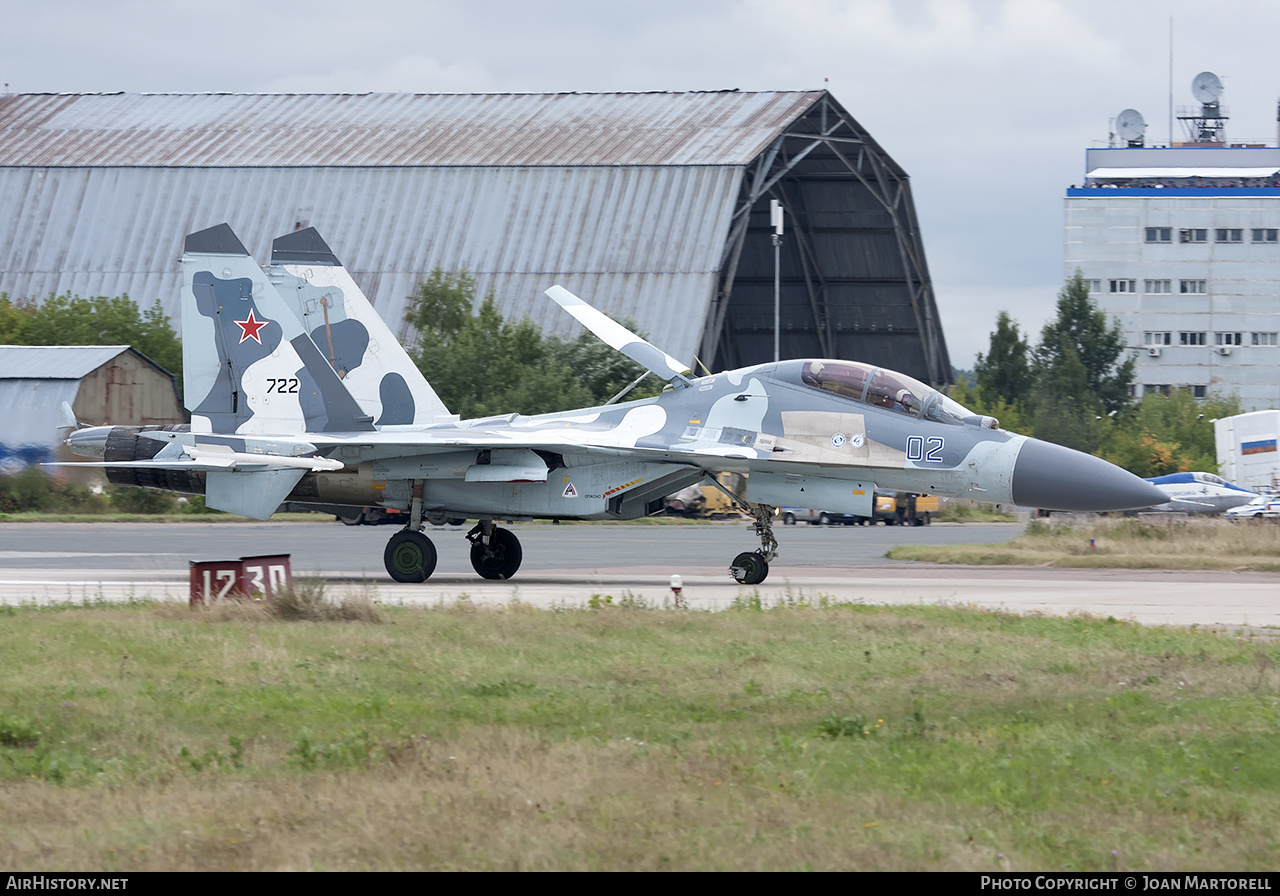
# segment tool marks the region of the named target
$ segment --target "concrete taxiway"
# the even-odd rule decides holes
[[[799,527],[780,530],[784,552],[765,583],[755,588],[735,585],[724,569],[735,551],[751,547],[740,526],[519,526],[516,530],[525,546],[526,567],[510,582],[482,581],[469,569],[460,530],[433,530],[442,558],[436,574],[423,585],[396,585],[380,567],[381,549],[391,529],[347,529],[335,524],[266,524],[260,525],[0,524],[0,604],[159,599],[185,601],[188,595],[187,560],[291,552],[295,574],[321,577],[329,594],[365,593],[387,603],[448,603],[463,598],[483,606],[521,602],[538,607],[585,606],[593,597],[632,598],[659,605],[673,600],[669,575],[679,574],[683,581],[682,601],[692,609],[717,610],[757,594],[766,605],[802,599],[888,604],[953,604],[1026,614],[1113,616],[1146,624],[1280,630],[1280,574],[1254,573],[946,566],[886,561],[882,553],[892,542],[946,543],[1003,541],[1020,530],[1015,526],[937,526],[907,530]]]

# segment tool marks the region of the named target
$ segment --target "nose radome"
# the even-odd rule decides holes
[[[1029,438],[1021,448],[1015,462],[1012,481],[1012,497],[1018,506],[1067,511],[1110,511],[1142,508],[1166,502],[1169,498],[1162,490],[1129,472],[1099,458],[1058,445]]]

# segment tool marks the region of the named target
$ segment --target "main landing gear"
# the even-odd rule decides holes
[[[395,581],[403,583],[418,583],[425,582],[435,569],[437,562],[437,552],[431,540],[420,532],[402,529],[390,538],[384,553],[384,563],[388,572]]]
[[[407,525],[390,539],[384,552],[384,563],[388,572],[395,581],[403,583],[424,583],[434,571],[437,563],[437,552],[431,540],[420,532],[424,524],[423,499],[423,481],[417,480],[412,483],[412,497]],[[481,521],[466,534],[471,544],[470,557],[474,570],[485,579],[496,580],[508,579],[519,569],[522,559],[522,549],[518,539],[510,530],[499,528],[491,519]],[[439,515],[441,523],[448,518]],[[447,519],[453,525],[454,519]]]
[[[470,530],[466,536],[471,543],[470,557],[473,568],[483,579],[502,580],[511,578],[521,566],[522,548],[516,535],[508,529],[496,527],[492,520],[484,520]],[[389,541],[384,552],[385,567],[395,581],[403,583],[423,583],[431,576],[437,566],[437,552],[432,540],[420,532],[407,528],[397,532]]]
[[[515,534],[509,530],[496,527],[492,520],[481,520],[466,536],[471,543],[470,560],[477,573],[487,580],[503,580],[512,577],[520,566],[522,559],[522,548]]]
[[[739,584],[754,585],[762,583],[768,575],[770,561],[776,558],[778,544],[772,530],[775,507],[764,504],[744,504],[755,520],[751,527],[761,541],[761,548],[752,552],[743,552],[735,557],[729,569],[730,574]]]

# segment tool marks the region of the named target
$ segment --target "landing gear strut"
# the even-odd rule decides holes
[[[522,559],[522,549],[518,539],[510,530],[496,527],[492,520],[481,520],[466,536],[471,543],[470,557],[474,570],[485,579],[502,580],[511,578],[520,567]]]
[[[391,537],[384,552],[384,564],[388,572],[395,581],[403,583],[424,583],[433,572],[437,563],[437,552],[432,541],[420,532],[423,524],[423,480],[414,480],[412,486],[412,498],[408,523],[404,528]]]
[[[761,548],[753,552],[744,552],[736,556],[728,571],[739,584],[752,585],[759,584],[764,581],[768,574],[770,561],[776,558],[778,544],[772,532],[772,527],[775,510],[774,506],[763,504],[744,504],[754,519],[752,529],[761,540]]]

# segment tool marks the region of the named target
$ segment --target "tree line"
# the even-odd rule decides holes
[[[103,345],[129,345],[177,377],[181,389],[182,361],[181,343],[158,299],[144,311],[128,296],[82,298],[68,293],[50,296],[40,303],[29,300],[12,301],[6,293],[0,293],[0,344],[36,346]]]
[[[451,412],[466,418],[508,413],[539,414],[600,405],[611,399],[646,371],[587,331],[572,339],[543,335],[537,325],[527,319],[516,322],[506,320],[498,309],[492,290],[475,306],[476,280],[465,268],[447,273],[437,266],[421,283],[406,307],[405,322],[415,334],[408,347],[409,354]],[[651,376],[625,396],[630,399],[656,395],[663,385]],[[620,323],[634,331],[636,324],[625,320]]]
[[[951,391],[952,397],[979,413],[997,417],[1004,428],[1097,455],[1142,477],[1189,471],[1217,472],[1213,420],[1242,412],[1236,396],[1195,399],[1188,389],[1173,389],[1167,394],[1151,393],[1132,399],[1135,360],[1118,323],[1109,324],[1105,313],[1093,302],[1081,272],[1077,271],[1058,294],[1055,318],[1044,326],[1038,343],[1032,347],[1008,312],[999,313],[987,353],[978,355],[972,380],[962,379]]]

